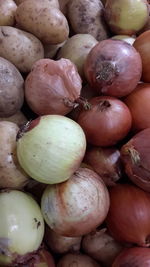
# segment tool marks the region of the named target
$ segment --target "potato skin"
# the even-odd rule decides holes
[[[0,0],[0,26],[13,26],[15,22],[15,14],[17,7],[17,6],[13,0]]]
[[[15,123],[20,127],[21,127],[25,124],[26,124],[28,120],[27,119],[24,114],[23,114],[21,110],[17,111],[14,115],[7,117],[0,117],[0,121],[9,121]]]
[[[57,0],[46,0],[49,1],[51,5],[59,9],[60,5],[59,7],[59,1]],[[26,0],[15,0],[16,4],[19,5],[25,1],[28,1]]]
[[[8,26],[0,26],[0,56],[8,60],[12,63],[22,72],[30,72],[31,69],[33,64],[38,60],[44,57],[44,49],[42,43],[33,35],[27,32],[21,30],[14,27]]]
[[[0,58],[0,117],[8,117],[16,113],[22,107],[24,99],[24,92],[23,87],[24,85],[24,81],[20,73],[16,67],[11,63],[5,59],[1,57]]]
[[[48,44],[56,44],[60,43],[64,41],[68,38],[69,32],[69,28],[68,23],[66,18],[60,10],[50,5],[49,1],[45,0],[41,1],[37,0],[27,0],[18,6],[15,17],[18,24],[20,28],[33,34],[43,42],[43,43]]]
[[[0,149],[1,153],[0,160],[0,189],[5,188],[13,188],[17,189],[24,187],[24,186],[28,181],[28,177],[21,168],[18,162],[16,152],[16,147],[17,145],[16,140],[16,136],[18,132],[19,128],[15,123],[6,121],[0,121]]]
[[[68,14],[68,18],[75,33],[86,33],[90,34],[96,38],[99,41],[103,40],[108,38],[108,29],[104,21],[103,10],[103,5],[101,1],[99,0],[70,0],[68,3],[67,8]]]

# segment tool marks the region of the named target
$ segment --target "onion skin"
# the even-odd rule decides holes
[[[116,148],[114,147],[110,147],[106,148],[98,147],[92,146],[94,147],[87,148],[87,150],[85,154],[84,161],[85,162],[91,166],[95,172],[97,172],[103,180],[107,187],[108,186],[114,186],[119,179],[121,178],[122,174],[122,167],[120,155],[120,151]]]
[[[77,105],[75,102],[79,97],[82,86],[82,82],[77,70],[76,66],[68,59],[63,58],[59,60],[45,59],[38,60],[33,66],[32,70],[27,77],[25,81],[25,97],[28,104],[32,111],[39,115],[55,114],[64,115],[68,113]]]
[[[142,61],[142,75],[141,80],[146,83],[149,83],[150,81],[150,74],[149,76],[150,68],[150,30],[148,30],[144,32],[137,37],[133,45],[134,47],[139,53],[141,57]]]
[[[17,150],[17,156],[20,164],[25,171],[29,176],[38,181],[44,183],[48,184],[59,183],[69,179],[72,174],[78,169],[81,163],[85,153],[86,145],[86,140],[85,135],[81,127],[74,121],[64,116],[58,115],[45,115],[38,118],[28,123],[24,132],[18,133]]]
[[[93,89],[97,91],[99,95],[104,94],[102,95],[107,95],[117,97],[123,97],[127,95],[132,92],[137,85],[140,80],[142,72],[142,64],[140,55],[134,47],[126,42],[119,40],[107,39],[109,40],[104,40],[100,42],[92,48],[88,55],[84,65],[84,69],[87,80]]]
[[[22,267],[28,267],[26,266],[31,267],[54,267],[56,266],[53,258],[52,254],[45,249],[40,249],[34,256],[33,254],[33,258],[25,264],[21,264]]]
[[[84,236],[82,242],[82,248],[85,253],[102,264],[102,266],[108,267],[112,266],[112,264],[117,255],[120,253],[123,248],[123,246],[114,239],[111,237],[106,228],[104,228],[99,230],[97,229],[89,234]]]
[[[82,237],[70,237],[62,236],[58,234],[51,229],[47,226],[45,230],[45,239],[44,237],[45,242],[52,252],[62,254],[64,253],[71,252],[79,252],[81,244],[81,241]]]
[[[73,254],[69,253],[71,254],[67,254],[60,259],[57,265],[57,267],[69,267],[73,266],[78,267],[101,267],[95,260],[88,256],[83,254]]]
[[[98,146],[106,147],[115,145],[127,135],[131,127],[132,120],[130,111],[126,105],[120,100],[116,98],[109,96],[101,96],[90,99],[89,102],[90,107],[88,110],[82,110],[80,113],[77,121],[83,129],[86,136],[88,142],[93,145]]]
[[[150,115],[149,117],[150,111],[150,104],[149,106],[150,100],[150,84],[144,83],[140,83],[131,94],[124,99],[125,104],[127,105],[131,113],[132,117],[132,131],[134,132],[138,132],[142,130],[150,127]]]
[[[113,267],[120,267],[125,266],[132,267],[136,266],[137,267],[149,267],[150,265],[150,248],[133,247],[131,248],[127,248],[120,253],[116,258],[112,266]]]
[[[148,4],[146,0],[134,0],[134,2],[131,0],[107,0],[105,6],[105,17],[111,30],[115,33],[118,34],[123,34],[132,35],[138,32],[146,24],[149,15]]]
[[[69,178],[66,182],[54,185],[49,185],[44,192],[41,202],[41,207],[44,219],[51,229],[61,235],[71,237],[76,237],[81,236],[90,232],[93,230],[104,221],[107,215],[109,207],[109,196],[107,188],[100,177],[93,171],[89,169],[83,168],[79,168],[70,179]]]
[[[125,184],[118,184],[109,190],[110,196],[110,208],[106,220],[107,228],[110,233],[117,241],[122,242],[128,244],[135,244],[142,247],[150,247],[150,208],[149,210],[150,204],[150,194],[133,185]]]
[[[141,131],[132,137],[126,144],[122,146],[121,151],[121,157],[124,167],[125,171],[128,176],[132,181],[135,184],[144,190],[150,192],[150,156],[149,158],[150,152],[150,128],[148,128]]]

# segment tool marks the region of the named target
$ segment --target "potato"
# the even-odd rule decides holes
[[[24,81],[21,75],[15,66],[11,63],[5,59],[0,57],[0,117],[7,117],[12,115],[16,113],[22,107],[24,98],[24,91],[23,89]]]
[[[67,13],[67,5],[70,0],[59,0],[60,9],[62,13],[66,15]]]
[[[67,40],[63,47],[60,50],[57,57],[58,59],[62,58],[66,58],[71,60],[76,66],[78,70],[78,71],[82,78],[84,77],[84,71],[83,69],[84,63],[88,54],[90,51],[98,42],[92,35],[88,34],[76,34]]]
[[[86,33],[90,34],[96,38],[99,41],[103,40],[108,38],[108,30],[106,25],[104,21],[103,12],[103,7],[104,9],[102,2],[99,0],[70,0],[68,3],[67,8],[68,12],[67,15],[72,27],[76,34],[77,33]]]
[[[19,110],[19,111],[14,114],[14,115],[7,117],[2,117],[4,118],[0,117],[0,121],[9,121],[15,123],[20,127],[26,123],[27,123],[27,119],[23,113]]]
[[[60,8],[58,0],[48,0],[52,6],[57,7],[55,8]],[[24,2],[25,1],[27,0],[15,0],[16,4],[18,5]]]
[[[19,128],[15,123],[6,121],[0,121],[0,149],[1,153],[0,160],[0,188],[21,188],[29,181],[28,177],[21,168],[18,162],[16,152],[16,136],[18,132]]]
[[[0,56],[8,60],[14,64],[21,72],[30,72],[33,64],[38,60],[44,57],[44,49],[42,43],[33,35],[29,33],[13,27],[9,26],[0,26]]]
[[[53,45],[46,44],[48,45],[44,45],[44,57],[46,58],[50,58],[51,59],[55,57],[60,48],[64,45],[66,41],[63,42],[59,44]]]
[[[0,0],[0,26],[10,26],[14,25],[15,21],[15,14],[17,7],[17,6],[13,0]]]
[[[44,1],[36,0],[27,0],[18,6],[16,13],[16,20],[19,26],[23,29],[33,34],[40,39],[43,43],[50,44],[57,44],[62,42],[66,40],[69,34],[69,28],[67,20],[63,14],[60,10],[56,8],[51,6],[48,0],[42,0]]]

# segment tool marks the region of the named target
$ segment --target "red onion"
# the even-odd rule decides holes
[[[144,32],[137,37],[133,45],[135,49],[139,52],[140,55],[142,60],[142,81],[145,82],[149,83],[150,81],[150,74],[149,76],[150,70],[150,30],[148,30]]]
[[[131,115],[129,110],[127,106],[120,100],[116,98],[108,96],[99,96],[89,100],[90,108],[87,110],[82,110],[80,113],[77,121],[83,129],[86,135],[87,141],[91,144],[98,146],[110,146],[114,145],[124,138],[128,133],[130,129],[132,121]]]
[[[60,259],[57,265],[57,267],[69,267],[73,266],[78,267],[101,267],[97,262],[90,257],[86,255],[82,254],[73,254],[69,253],[71,254],[67,254]]]
[[[27,77],[25,81],[25,97],[27,102],[29,106],[35,113],[39,115],[54,114],[65,115],[71,111],[76,105],[75,101],[79,98],[82,85],[80,77],[74,64],[69,60],[63,58],[57,61],[50,59],[42,59],[36,62],[33,67],[32,70]]]
[[[73,176],[69,178],[66,182],[48,186],[44,192],[41,204],[42,212],[46,222],[52,230],[63,236],[77,237],[88,233],[95,229],[99,225],[104,221],[107,215],[109,207],[109,196],[107,188],[100,177],[93,171],[89,169],[83,168],[79,168],[74,174]]]
[[[135,184],[146,191],[150,192],[150,128],[141,131],[132,137],[121,149],[121,156],[125,170],[125,171],[128,176],[133,182]]]
[[[125,184],[118,184],[110,189],[110,207],[106,221],[108,229],[111,235],[118,241],[127,243],[134,244],[144,247],[150,246],[150,194],[133,185]]]
[[[116,258],[112,266],[113,267],[121,267],[125,266],[130,267],[149,267],[150,265],[150,248],[133,247],[131,248],[127,248],[120,253]]]
[[[120,252],[123,248],[123,246],[119,243],[112,237],[111,237],[106,228],[102,228],[104,229],[97,229],[94,231],[83,237],[82,244],[83,251],[94,259],[103,264],[101,265],[107,267],[113,266],[112,265],[112,264],[115,258]]]
[[[139,54],[134,47],[126,42],[119,40],[107,39],[109,40],[103,40],[93,47],[87,57],[84,68],[85,70],[85,75],[88,81],[93,88],[100,94],[102,94],[117,97],[122,97],[127,95],[133,91],[139,81],[141,77],[142,67],[141,59]]]
[[[131,94],[124,99],[125,104],[127,105],[131,113],[132,117],[132,129],[136,132],[150,127],[150,103],[150,84],[144,83],[140,83],[136,88]]]
[[[44,239],[47,245],[50,249],[52,251],[55,253],[59,253],[60,254],[70,252],[76,252],[80,250],[81,241],[82,237],[68,237],[60,235],[59,234],[55,232],[47,226],[45,230],[45,235]]]
[[[120,152],[117,148],[113,147],[110,147],[106,148],[93,146],[93,147],[88,148],[85,154],[84,161],[85,162],[91,166],[95,172],[97,172],[101,177],[107,186],[111,186],[115,185],[117,181],[121,178],[122,174],[122,169],[120,156]]]

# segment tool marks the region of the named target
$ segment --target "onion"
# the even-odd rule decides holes
[[[141,57],[142,61],[142,78],[141,78],[143,82],[145,82],[149,83],[150,81],[150,74],[149,76],[150,70],[150,30],[148,30],[144,32],[137,37],[133,45],[135,48],[139,53]]]
[[[44,238],[47,245],[50,249],[52,251],[55,253],[59,253],[60,254],[70,252],[78,252],[80,249],[81,241],[82,237],[70,237],[62,236],[55,232],[47,226],[46,229],[45,234],[45,238]]]
[[[28,263],[22,264],[20,265],[23,267],[54,267],[56,266],[53,258],[52,254],[45,249],[40,249],[37,253],[33,255],[32,259],[27,262]]]
[[[41,206],[43,215],[46,222],[52,230],[63,236],[78,237],[88,233],[95,229],[99,225],[104,221],[108,212],[109,206],[109,196],[107,188],[100,177],[93,171],[89,169],[83,168],[79,168],[70,179],[63,183],[53,185],[49,185],[44,192],[42,197]]]
[[[150,118],[149,113],[150,115],[150,104],[149,106],[150,100],[150,84],[142,83],[140,84],[139,84],[131,94],[124,99],[125,104],[127,105],[131,113],[132,117],[132,130],[135,132],[145,129],[150,127]]]
[[[119,179],[121,178],[122,174],[122,166],[120,156],[120,151],[115,147],[109,147],[105,148],[101,147],[94,147],[94,146],[87,149],[84,159],[84,163],[85,162],[91,166],[95,172],[97,172],[103,180],[107,186],[114,186]]]
[[[98,146],[110,146],[114,145],[124,138],[128,133],[131,127],[132,120],[130,112],[127,106],[120,100],[113,97],[107,96],[99,96],[101,97],[96,97],[89,100],[90,108],[87,110],[82,110],[80,113],[77,121],[83,129],[85,133],[88,143]]]
[[[150,141],[150,128],[141,131],[137,134],[132,137],[121,149],[121,157],[124,165],[125,171],[128,176],[133,182],[135,184],[146,191],[150,192]]]
[[[134,37],[133,37],[126,35],[116,35],[111,38],[117,40],[121,40],[125,41],[130,44],[133,45],[134,42],[136,38]]]
[[[100,94],[102,94],[117,97],[122,97],[127,95],[132,92],[138,83],[141,77],[142,69],[142,65],[141,58],[139,54],[134,47],[126,42],[119,40],[107,39],[109,40],[104,40],[100,42],[92,48],[88,55],[84,65],[85,75],[89,83],[93,88],[95,90]]]
[[[133,0],[135,1],[129,0],[107,0],[105,6],[105,17],[108,24],[110,28],[114,33],[119,34],[126,34],[131,35],[137,33],[146,23],[148,19],[149,13],[148,5],[147,1],[143,0]]]
[[[71,254],[67,254],[60,259],[57,265],[57,267],[69,267],[73,266],[78,267],[100,267],[100,265],[94,260],[90,257],[86,255],[82,254],[73,254],[69,253]]]
[[[22,262],[22,259],[28,258],[28,254],[36,251],[39,247],[42,241],[44,233],[44,223],[42,215],[40,209],[38,205],[33,198],[29,195],[20,191],[15,190],[0,192],[0,212],[1,216],[0,225],[0,265],[12,264],[13,267],[16,264]]]
[[[71,110],[78,104],[74,102],[79,98],[82,85],[81,79],[74,64],[68,59],[63,59],[63,58],[59,60],[45,59],[38,60],[34,65],[31,71],[25,81],[25,97],[27,102],[29,106],[35,113],[39,115],[54,114],[65,115],[71,111]]]
[[[121,242],[127,242],[125,243],[135,244],[144,247],[150,246],[150,206],[150,194],[133,185],[125,184],[118,184],[110,189],[110,207],[106,221],[108,229],[111,235],[117,240]]]
[[[109,267],[113,265],[112,264],[115,258],[120,252],[123,248],[121,244],[117,242],[114,238],[111,237],[106,228],[102,228],[104,229],[97,229],[94,231],[83,237],[82,244],[83,251],[94,259],[102,263],[102,267],[103,266]]]
[[[40,182],[48,184],[58,183],[68,179],[78,168],[80,165],[84,156],[86,147],[86,141],[84,133],[80,126],[72,120],[64,116],[58,115],[45,115],[34,120],[27,125],[25,132],[18,134],[17,150],[17,154],[19,162],[23,169],[34,179]]]
[[[140,267],[146,267],[150,266],[150,248],[133,247],[131,248],[127,248],[120,253],[116,258],[112,266],[113,267],[130,266],[135,267],[133,266]]]

